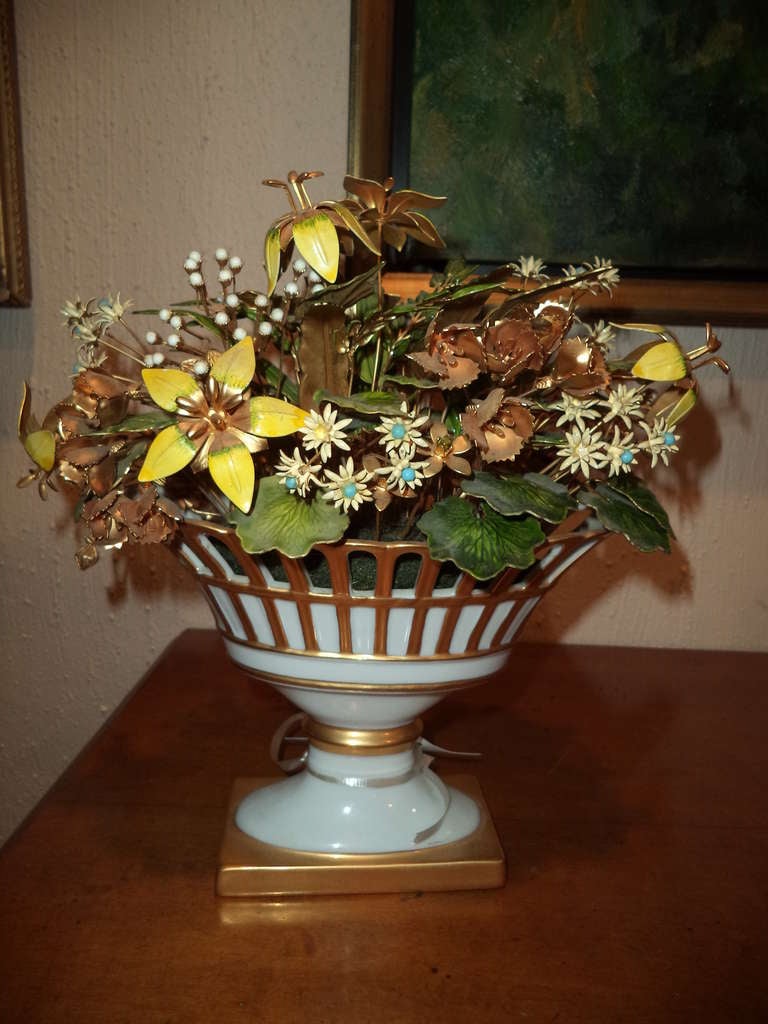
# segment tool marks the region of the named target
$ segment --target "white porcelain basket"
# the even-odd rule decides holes
[[[478,683],[504,666],[511,644],[535,606],[566,569],[598,542],[602,534],[585,528],[586,513],[577,513],[560,526],[538,550],[536,564],[525,570],[508,569],[486,584],[457,571],[446,579],[445,567],[431,558],[425,545],[407,542],[344,541],[333,545],[318,545],[310,559],[253,556],[243,551],[235,531],[198,520],[184,524],[178,554],[196,575],[211,606],[231,659],[241,668],[274,686],[302,711],[309,744],[298,774],[253,792],[240,804],[236,821],[243,831],[261,841],[297,850],[358,854],[411,850],[451,842],[471,834],[480,821],[474,800],[444,785],[430,768],[417,717],[452,691]],[[407,587],[395,586],[407,563],[414,583]],[[368,589],[354,585],[363,567]]]

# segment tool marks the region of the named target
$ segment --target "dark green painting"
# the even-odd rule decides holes
[[[626,267],[741,271],[768,270],[768,9],[763,3],[656,0],[414,0],[408,6],[413,47],[410,89],[410,143],[403,170],[412,187],[450,196],[448,205],[435,216],[453,252],[479,262],[505,261],[527,253],[565,263],[598,253]]]

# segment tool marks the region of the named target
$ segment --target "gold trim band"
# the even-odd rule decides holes
[[[396,745],[415,740],[421,735],[423,722],[418,718],[402,726],[386,729],[359,729],[327,725],[310,718],[307,722],[307,731],[310,739],[320,739],[330,743],[354,747],[380,747]]]
[[[394,753],[409,749],[422,734],[422,721],[418,718],[402,726],[388,729],[360,729],[332,726],[308,718],[306,728],[310,743],[326,751],[360,755],[376,755]]]
[[[281,687],[294,687],[350,693],[369,693],[374,692],[382,696],[409,694],[447,693],[457,690],[462,690],[481,685],[489,679],[493,673],[469,679],[438,683],[416,684],[362,683],[345,683],[311,679],[292,676],[286,677],[251,667],[235,661],[236,665],[244,672],[256,678]]]

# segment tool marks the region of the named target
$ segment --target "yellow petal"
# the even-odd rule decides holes
[[[268,281],[268,295],[272,294],[279,278],[280,274],[281,251],[280,248],[280,231],[279,227],[272,227],[268,232],[265,239],[265,265]]]
[[[161,408],[170,412],[177,411],[176,399],[181,396],[189,397],[200,390],[197,380],[191,375],[181,370],[170,368],[154,368],[142,370],[142,377],[152,400]]]
[[[696,403],[697,397],[694,389],[690,388],[685,391],[682,396],[671,408],[666,414],[666,422],[669,427],[673,427],[681,420],[692,410]]]
[[[53,433],[47,430],[38,430],[27,435],[22,442],[28,454],[39,467],[48,472],[53,468],[55,461],[55,437]]]
[[[210,374],[217,381],[239,391],[244,390],[252,381],[256,364],[253,337],[247,336],[222,354],[213,364]]]
[[[355,215],[345,206],[337,201],[329,204],[344,223],[348,230],[352,233],[372,252],[376,255],[381,255],[379,251]]]
[[[161,431],[154,439],[148,450],[138,478],[140,482],[152,481],[173,475],[191,462],[197,452],[197,446],[174,424]]]
[[[305,410],[276,398],[263,396],[251,399],[249,404],[250,412],[250,432],[259,436],[268,437],[278,437],[290,434],[304,426],[308,414]]]
[[[320,212],[315,213],[293,224],[293,239],[300,254],[313,269],[328,282],[336,282],[339,258],[339,243],[335,228],[329,216]]]
[[[223,447],[209,453],[208,460],[208,469],[215,484],[243,513],[248,511],[252,501],[255,484],[255,473],[252,457],[244,445],[237,443],[227,447]]]
[[[687,370],[682,350],[673,341],[650,345],[632,367],[630,372],[633,376],[647,380],[656,381],[676,381],[686,376]]]

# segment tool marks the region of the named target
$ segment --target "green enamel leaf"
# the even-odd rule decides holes
[[[278,477],[267,477],[260,481],[253,509],[249,515],[235,512],[232,517],[238,536],[246,551],[253,553],[260,553],[276,549],[293,558],[304,557],[316,543],[334,542],[342,537],[349,524],[349,517],[318,496],[309,503],[289,492]]]
[[[623,475],[606,481],[605,486],[616,492],[629,501],[637,508],[654,519],[663,530],[674,536],[668,516],[666,512],[652,492],[636,477],[632,475]]]
[[[321,290],[306,297],[296,308],[298,317],[302,317],[306,309],[320,302],[335,305],[343,309],[347,309],[364,298],[375,293],[376,281],[379,268],[375,266],[369,270],[345,282],[326,286]],[[378,308],[374,301],[374,309]]]
[[[110,435],[120,433],[142,433],[150,431],[158,431],[174,422],[173,418],[162,412],[149,412],[130,416],[115,424],[101,431],[94,431],[88,436],[95,436]]]
[[[593,508],[602,525],[609,531],[623,534],[629,542],[642,551],[649,552],[656,550],[670,552],[670,539],[669,532],[659,525],[656,519],[647,514],[615,491],[603,485],[599,485],[596,491],[580,491],[577,497],[581,504]]]
[[[462,490],[466,493],[483,499],[495,510],[505,516],[515,516],[525,514],[530,514],[551,523],[560,523],[570,509],[575,507],[575,502],[570,497],[565,486],[555,490],[544,486],[532,475],[527,476],[515,475],[507,477],[498,477],[488,472],[480,471],[471,479],[462,482]]]
[[[359,392],[349,396],[335,395],[325,391],[320,391],[315,395],[317,403],[327,401],[340,408],[354,411],[361,414],[396,415],[401,413],[402,399],[390,392],[381,391]]]
[[[421,390],[435,388],[439,386],[439,381],[431,380],[423,378],[413,377],[414,376],[384,374],[380,379],[382,383],[390,383],[405,387],[413,387]]]
[[[298,386],[278,368],[264,359],[259,359],[257,363],[258,367],[258,371],[266,380],[268,384],[274,388],[278,395],[282,395],[295,405],[298,401]]]
[[[451,561],[477,579],[490,579],[508,566],[524,569],[535,561],[535,548],[544,541],[545,537],[537,521],[531,518],[511,519],[501,515],[482,502],[479,506],[457,497],[450,497],[438,503],[418,521],[418,527],[427,535],[431,557],[441,561]]]

